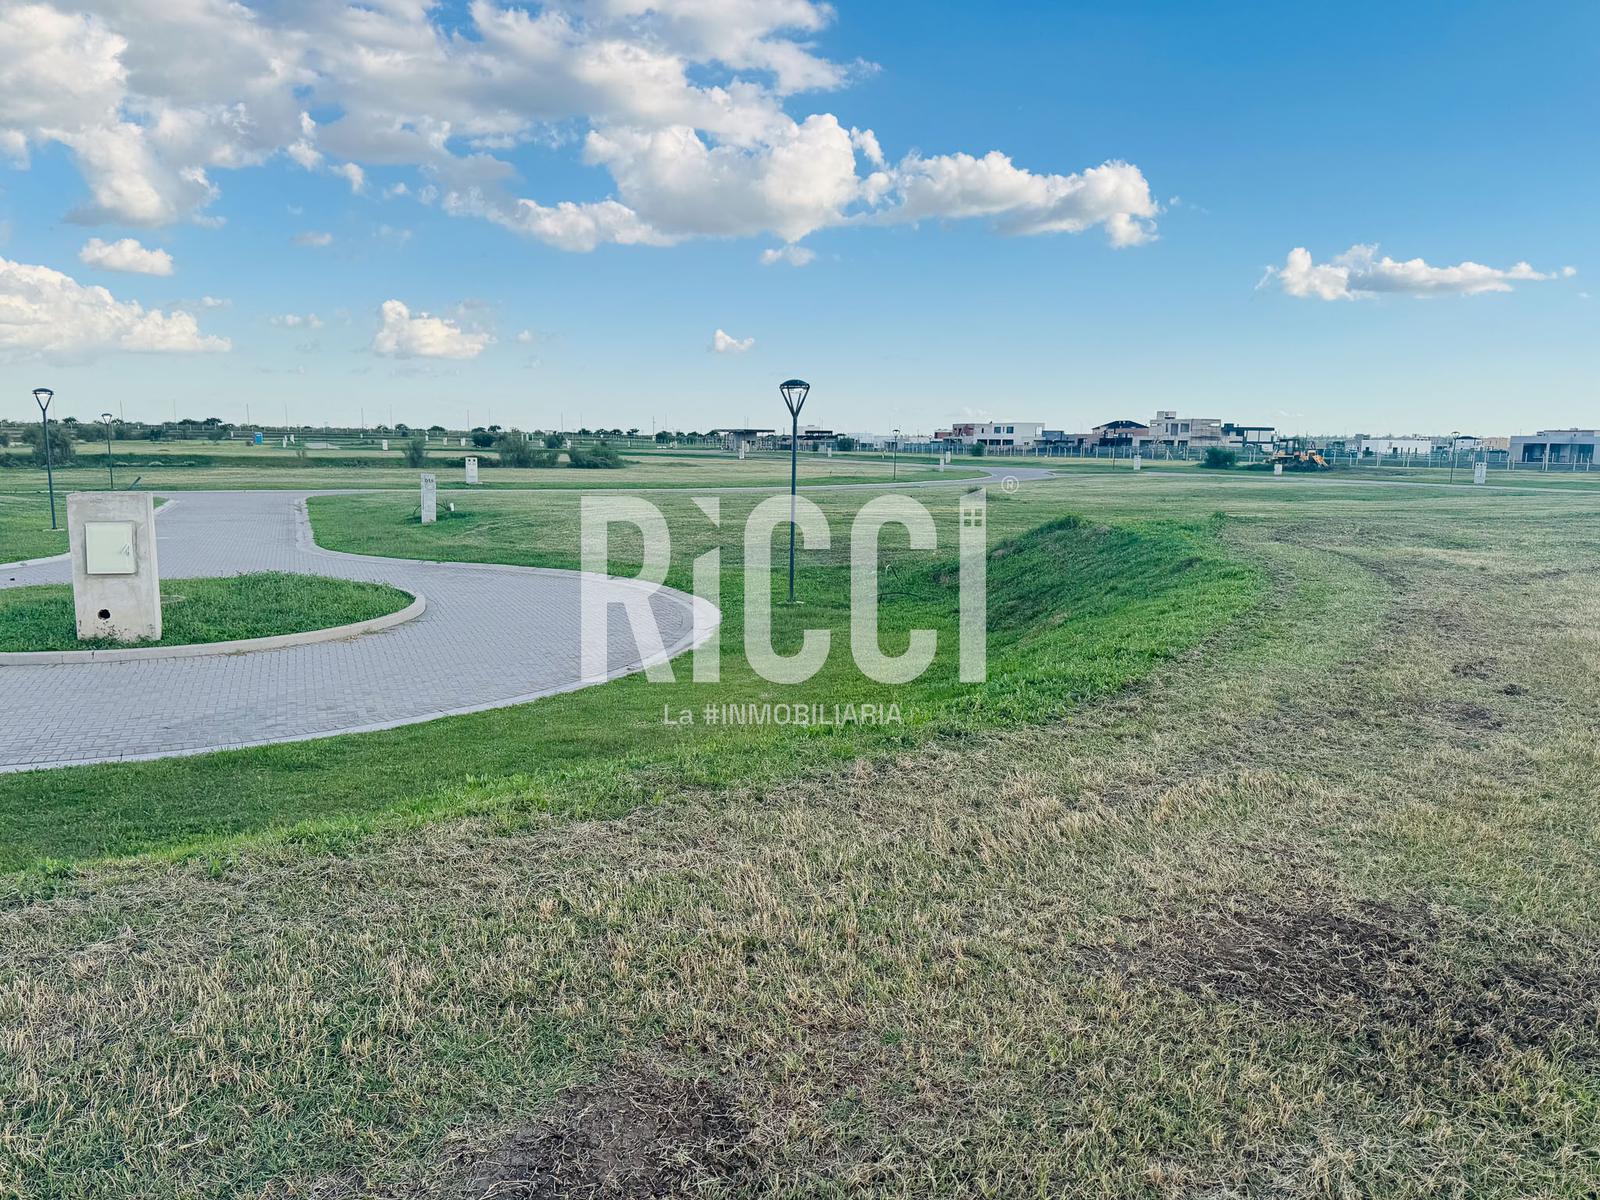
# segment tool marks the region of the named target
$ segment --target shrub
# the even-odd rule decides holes
[[[987,451],[987,447],[983,442],[978,442],[968,447],[968,453],[974,457],[982,457],[986,455]]]
[[[64,436],[56,427],[50,430],[50,462],[57,467],[68,465],[74,462],[76,455],[75,447],[70,437]],[[43,469],[47,464],[45,443],[42,436],[28,439],[32,442],[32,460],[35,465]]]
[[[514,429],[500,435],[495,444],[499,464],[506,467],[519,468],[549,467],[554,466],[558,456],[553,451],[536,447],[521,431]]]
[[[574,448],[568,452],[569,467],[581,469],[614,469],[624,466],[622,458],[614,449],[606,447],[587,450]]]
[[[1217,447],[1208,447],[1205,451],[1200,465],[1205,468],[1216,469],[1232,469],[1238,462],[1238,453],[1234,450]]]
[[[470,439],[474,447],[485,449],[491,448],[496,443],[496,436],[486,431],[473,432]]]
[[[419,468],[427,464],[426,440],[421,436],[413,436],[405,443],[404,452],[404,460],[407,466]]]
[[[547,449],[559,451],[565,446],[565,437],[559,433],[546,435],[544,439],[544,444]]]

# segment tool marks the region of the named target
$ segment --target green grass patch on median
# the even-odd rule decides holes
[[[912,629],[935,629],[939,650],[929,671],[908,685],[877,685],[858,672],[850,656],[848,522],[867,497],[846,493],[818,497],[837,530],[830,549],[801,553],[801,604],[773,606],[773,644],[778,654],[794,654],[806,629],[826,630],[833,646],[823,669],[804,684],[777,687],[757,675],[745,658],[743,517],[758,497],[723,497],[720,523],[713,526],[685,495],[659,498],[673,532],[671,585],[689,588],[692,560],[711,546],[723,551],[720,681],[691,683],[688,657],[675,662],[675,683],[653,683],[639,675],[524,705],[368,734],[151,762],[65,769],[0,779],[0,870],[145,853],[176,855],[225,853],[232,839],[263,834],[337,843],[377,828],[475,812],[501,812],[509,819],[617,815],[684,789],[771,784],[811,767],[920,745],[930,737],[1012,723],[1049,721],[1084,700],[1119,688],[1204,640],[1255,602],[1262,590],[1261,573],[1229,556],[1212,519],[1103,524],[1063,515],[1060,498],[1042,503],[991,501],[989,675],[983,684],[958,683],[954,559],[959,492],[925,496],[940,532],[941,552],[910,552],[898,528],[885,529],[880,639],[885,654],[901,654]],[[476,497],[471,518],[420,527],[393,496],[316,497],[311,508],[322,545],[412,557],[576,566],[577,497],[523,494]],[[900,707],[899,725],[727,725],[722,712],[765,704]],[[613,545],[613,573],[628,574],[639,544],[619,535]]]
[[[143,646],[174,646],[286,635],[366,621],[396,612],[410,604],[414,597],[388,585],[283,572],[261,572],[222,578],[164,580],[162,587],[163,637],[132,644]],[[80,641],[76,636],[73,598],[70,584],[0,588],[0,652],[85,650],[125,645],[102,639]]]

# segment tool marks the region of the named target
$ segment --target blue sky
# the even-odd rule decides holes
[[[1600,8],[1591,3],[1286,6],[838,3],[831,14],[803,0],[597,0],[544,8],[278,3],[248,14],[200,0],[176,16],[155,0],[0,8],[0,378],[0,416],[26,416],[32,386],[54,386],[64,414],[198,415],[292,423],[377,421],[694,427],[777,420],[777,381],[799,373],[814,383],[807,418],[838,429],[924,428],[979,413],[1077,428],[1165,408],[1304,431],[1512,431],[1600,422],[1596,305]]]

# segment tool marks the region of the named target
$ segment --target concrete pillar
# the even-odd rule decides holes
[[[154,499],[150,493],[128,492],[70,493],[67,506],[77,636],[81,639],[110,639],[126,642],[161,638],[162,622]]]
[[[1282,476],[1283,472],[1283,463],[1275,463],[1273,469],[1274,476]]]
[[[465,482],[470,485],[479,483],[479,458],[472,456],[468,456],[464,459],[465,469]]]
[[[422,524],[435,523],[437,518],[437,484],[436,475],[432,473],[421,473],[420,478],[420,511]]]
[[[384,451],[388,451],[390,447],[389,440],[384,438],[381,442],[381,449]]]
[[[1475,485],[1482,485],[1486,483],[1487,471],[1487,464],[1481,461],[1474,464],[1474,472],[1473,479]]]

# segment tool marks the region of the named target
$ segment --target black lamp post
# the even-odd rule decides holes
[[[901,430],[896,427],[893,431],[894,438],[892,464],[892,482],[897,480],[897,472],[898,446],[901,434]]]
[[[47,483],[50,500],[52,530],[58,529],[56,508],[53,489],[53,469],[52,452],[48,424],[48,408],[53,398],[53,390],[46,388],[35,388],[32,393],[41,413],[42,434],[44,442],[47,472]]]
[[[105,426],[107,450],[107,461],[110,490],[115,491],[113,454],[112,445],[112,428],[113,414],[103,411],[101,418]]]
[[[1451,437],[1450,456],[1450,465],[1449,482],[1453,483],[1457,451],[1460,435],[1460,431],[1452,431]]]
[[[791,417],[791,513],[789,527],[789,585],[788,598],[790,603],[795,602],[795,535],[796,521],[798,416],[809,393],[809,384],[800,379],[791,379],[780,384],[780,392]]]

